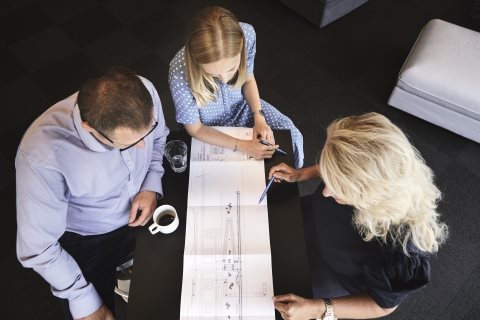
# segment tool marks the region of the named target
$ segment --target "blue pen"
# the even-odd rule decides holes
[[[259,139],[259,142],[264,145],[270,146],[274,146],[272,144],[265,140],[261,139]],[[286,152],[279,148],[278,148],[274,151],[277,151],[285,155],[287,154]]]
[[[258,203],[259,204],[261,203],[265,196],[268,190],[272,184],[274,180],[274,179],[273,175],[272,177],[269,181],[265,189],[262,194]]]

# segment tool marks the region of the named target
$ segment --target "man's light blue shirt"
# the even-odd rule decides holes
[[[87,282],[75,260],[61,247],[58,240],[66,230],[83,235],[103,234],[114,230],[127,224],[132,200],[139,191],[148,190],[163,194],[161,180],[164,172],[162,161],[166,139],[169,131],[166,125],[159,96],[151,82],[142,78],[143,83],[152,96],[155,121],[159,121],[156,129],[145,138],[145,148],[132,147],[122,152],[117,149],[104,145],[82,128],[79,110],[76,104],[77,93],[55,104],[34,121],[23,137],[16,156],[17,218],[17,256],[23,266],[32,268],[50,283],[53,294],[58,297],[69,300],[70,310],[74,318],[79,318],[89,315],[99,308],[102,302],[92,284]]]

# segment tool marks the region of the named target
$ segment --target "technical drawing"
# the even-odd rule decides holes
[[[188,203],[180,320],[212,319],[243,320],[275,320],[274,308],[272,300],[273,286],[268,225],[268,214],[266,205],[255,204],[265,185],[263,162],[251,161],[220,161],[191,161]]]

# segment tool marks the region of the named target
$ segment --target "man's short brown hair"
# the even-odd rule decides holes
[[[153,110],[153,103],[151,95],[138,76],[131,70],[121,67],[115,67],[102,76],[87,81],[80,89],[77,102],[79,106],[80,113],[82,120],[87,122],[91,127],[99,131],[107,134],[118,128],[125,128],[137,131],[149,128],[152,124]]]

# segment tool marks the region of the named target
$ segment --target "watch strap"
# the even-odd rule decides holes
[[[265,117],[265,115],[263,109],[259,109],[253,112],[254,117],[256,115],[258,115],[256,114],[263,116],[261,117]]]
[[[324,298],[325,307],[325,311],[321,319],[324,320],[336,320],[335,315],[334,317],[333,302],[330,298]]]

